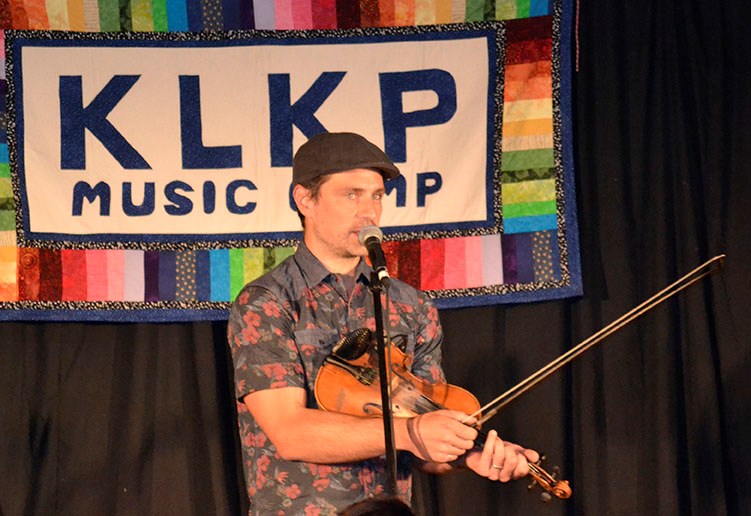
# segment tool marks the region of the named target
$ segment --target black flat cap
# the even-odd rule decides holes
[[[293,184],[304,183],[318,176],[358,169],[373,169],[382,173],[385,179],[392,179],[401,175],[399,170],[383,151],[375,145],[360,135],[347,132],[338,133],[321,133],[312,137],[298,149],[293,160]]]

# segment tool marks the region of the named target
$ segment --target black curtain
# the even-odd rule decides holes
[[[749,315],[751,281],[749,225],[751,141],[746,125],[751,118],[751,52],[745,29],[745,0],[627,2],[603,0],[581,3],[578,26],[578,70],[573,79],[578,212],[585,294],[578,299],[513,306],[494,306],[441,312],[447,338],[444,360],[449,382],[467,387],[484,403],[506,390],[714,254],[727,253],[724,271],[695,285],[621,330],[514,402],[487,424],[506,438],[546,451],[548,468],[558,464],[575,491],[572,499],[544,504],[526,492],[526,481],[497,485],[463,472],[443,477],[416,476],[414,506],[419,514],[751,515],[751,417]],[[238,449],[230,364],[224,338],[225,323],[165,324],[1,323],[0,328],[0,515],[242,514],[247,508]]]

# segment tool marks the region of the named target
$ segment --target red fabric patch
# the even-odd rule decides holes
[[[421,250],[419,241],[399,242],[398,255],[398,263],[399,279],[416,288],[420,288],[420,256]]]
[[[361,0],[360,7],[361,27],[379,27],[380,23],[379,0]]]
[[[313,0],[311,5],[313,26],[314,29],[333,29],[337,28],[336,0]]]
[[[380,19],[380,27],[386,27],[393,26],[396,24],[395,19],[395,4],[394,0],[381,0],[378,2],[380,9],[379,15]]]
[[[62,292],[61,296],[63,301],[83,301],[87,300],[87,285],[86,260],[85,251],[79,250],[61,250]]]
[[[512,20],[507,23],[506,39],[507,43],[505,60],[507,65],[540,61],[550,61],[552,57],[552,16],[541,17],[519,20]]]
[[[400,242],[384,242],[382,247],[384,252],[390,277],[402,279],[399,270],[399,262]]]
[[[358,28],[360,25],[360,5],[359,1],[343,0],[337,0],[337,17],[338,29]]]
[[[421,254],[420,258],[421,268],[421,289],[426,290],[439,290],[444,288],[445,245],[444,239],[428,239],[421,242]]]
[[[62,294],[62,269],[61,254],[59,250],[39,249],[40,276],[40,281],[39,300],[44,301],[57,301],[61,300]]]
[[[18,252],[19,259],[18,266],[18,296],[20,301],[29,300],[38,300],[40,291],[40,273],[39,250],[32,248],[20,248]]]

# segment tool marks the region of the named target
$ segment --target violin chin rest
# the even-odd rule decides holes
[[[367,328],[359,328],[349,333],[337,342],[332,349],[332,354],[344,360],[349,361],[356,360],[365,354],[369,349],[373,340],[373,332]]]

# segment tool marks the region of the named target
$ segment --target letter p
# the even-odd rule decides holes
[[[456,92],[456,86],[453,76],[444,70],[433,69],[402,72],[383,73],[379,75],[380,82],[383,122],[385,137],[385,152],[396,162],[406,162],[406,128],[411,127],[419,127],[443,124],[451,119],[456,112],[457,99]],[[434,91],[439,99],[436,106],[432,108],[405,113],[403,103],[403,93],[412,91]]]

